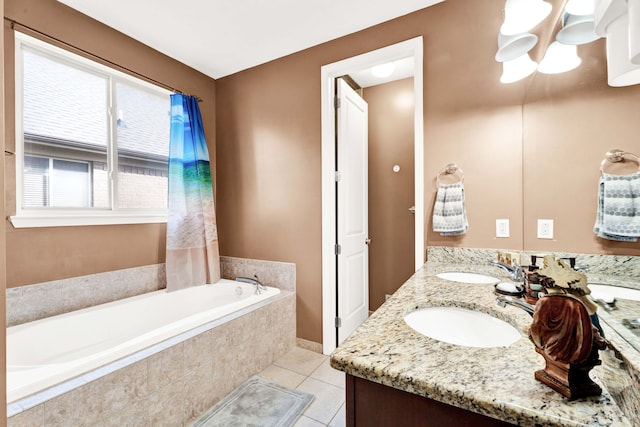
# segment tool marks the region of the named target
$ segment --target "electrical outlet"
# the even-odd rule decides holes
[[[537,238],[542,239],[553,239],[553,227],[554,227],[552,219],[538,219],[537,226]]]
[[[510,236],[509,225],[509,219],[496,219],[496,238],[507,238]]]

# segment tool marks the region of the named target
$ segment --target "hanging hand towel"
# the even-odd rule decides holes
[[[454,236],[464,234],[468,229],[464,192],[464,188],[462,182],[458,182],[453,184],[439,184],[434,207],[432,226],[434,232],[438,232],[443,236]]]
[[[611,240],[635,242],[640,235],[640,172],[628,175],[620,175],[602,174],[599,182],[598,205],[597,216],[594,231],[599,237]]]

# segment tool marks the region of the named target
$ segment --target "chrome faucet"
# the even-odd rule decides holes
[[[501,262],[494,260],[489,261],[490,264],[501,268],[505,270],[513,281],[524,281],[524,272],[521,266],[515,264],[511,266]]]
[[[254,278],[241,277],[237,277],[235,281],[246,283],[248,283],[256,286],[255,290],[255,294],[261,294],[261,291],[266,291],[267,287],[259,282],[258,277],[257,275],[254,275]]]
[[[496,301],[500,307],[504,307],[508,304],[522,309],[532,316],[534,312],[534,306],[522,301],[506,295],[501,295],[496,298]]]

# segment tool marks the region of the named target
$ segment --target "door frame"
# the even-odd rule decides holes
[[[335,79],[348,73],[382,63],[413,56],[414,60],[414,158],[415,168],[414,183],[415,193],[414,197],[415,207],[415,270],[424,264],[425,250],[424,225],[424,142],[423,119],[423,38],[420,36],[392,45],[326,65],[321,67],[321,120],[322,140],[321,151],[322,165],[321,169],[322,191],[322,338],[323,354],[330,354],[336,347],[336,335],[335,321],[337,296],[335,282],[337,269],[335,251],[336,222],[335,159],[335,124],[334,105]]]

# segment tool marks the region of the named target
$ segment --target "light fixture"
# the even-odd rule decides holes
[[[609,86],[618,87],[640,84],[640,65],[631,63],[629,56],[629,16],[625,14],[612,21],[606,28],[607,35],[606,40],[606,45],[608,82]]]
[[[559,30],[556,36],[556,40],[563,44],[578,45],[589,43],[598,39],[600,36],[596,34],[595,28],[594,15],[575,15],[566,13],[563,18],[563,28]]]
[[[576,15],[593,15],[595,8],[595,0],[568,0],[565,7],[565,12],[569,14]]]
[[[533,73],[537,67],[537,63],[531,59],[529,55],[525,53],[524,55],[509,61],[503,62],[503,73],[499,81],[506,84],[515,82],[524,79]]]
[[[495,60],[499,62],[503,62],[512,60],[530,51],[534,47],[538,40],[536,35],[529,33],[522,33],[508,36],[501,33],[498,34],[498,50],[495,56]]]
[[[551,4],[541,0],[506,0],[505,7],[505,19],[499,31],[505,35],[512,35],[527,32],[545,19],[550,13],[552,8]]]
[[[581,61],[577,54],[577,46],[563,44],[557,41],[550,44],[543,58],[538,67],[538,71],[545,74],[557,74],[569,71],[574,69],[580,65]]]
[[[628,0],[629,30],[629,58],[632,63],[640,65],[640,0]]]
[[[371,69],[371,73],[375,76],[381,78],[389,77],[393,72],[395,69],[395,64],[392,62],[388,62],[390,63],[386,63],[374,66]]]

